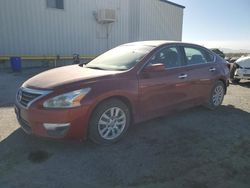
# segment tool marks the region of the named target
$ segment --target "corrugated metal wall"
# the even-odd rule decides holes
[[[139,40],[140,30],[140,0],[130,0],[130,10],[129,17],[130,15],[129,35],[130,42]]]
[[[173,40],[180,41],[182,38],[182,32],[183,14],[183,10],[179,7],[175,6],[162,1],[142,0],[140,0],[140,16],[141,14],[140,21],[140,40],[156,39],[169,40]]]
[[[108,49],[123,43],[139,40],[162,39],[181,40],[183,10],[172,5],[155,0],[64,0],[65,4],[65,10],[47,8],[46,4],[46,0],[0,0],[0,55],[71,55],[74,53],[96,55]],[[93,16],[93,12],[103,8],[108,8],[115,9],[117,14],[117,21],[109,26],[109,38],[107,41],[106,26],[98,24]]]

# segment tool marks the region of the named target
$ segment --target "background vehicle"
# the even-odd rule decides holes
[[[28,133],[51,138],[89,138],[97,143],[108,144],[113,143],[121,139],[126,132],[130,124],[144,121],[176,111],[181,110],[198,105],[205,105],[211,109],[216,109],[222,102],[227,89],[228,83],[229,71],[226,61],[206,48],[197,45],[179,42],[159,41],[145,41],[126,44],[117,47],[101,55],[90,62],[86,65],[75,65],[54,69],[40,74],[26,81],[19,90],[17,94],[16,111],[17,117],[23,129]]]
[[[250,80],[250,56],[246,57],[242,57],[237,60],[233,63],[231,64],[230,73],[230,79],[232,83],[239,83],[241,79]]]

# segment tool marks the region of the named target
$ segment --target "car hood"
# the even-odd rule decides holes
[[[82,81],[90,79],[97,78],[110,75],[114,75],[120,72],[118,71],[113,71],[99,70],[82,67],[81,67],[77,65],[70,65],[72,66],[67,66],[46,71],[35,76],[26,81],[23,85],[23,87],[39,89],[53,89],[53,88],[67,84],[73,83],[78,81]]]
[[[244,57],[239,59],[235,62],[238,64],[238,65],[244,68],[250,68],[250,57]]]

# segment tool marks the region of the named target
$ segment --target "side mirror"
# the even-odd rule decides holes
[[[165,65],[161,63],[156,63],[158,64],[152,64],[147,66],[144,70],[144,72],[161,72],[165,71]]]

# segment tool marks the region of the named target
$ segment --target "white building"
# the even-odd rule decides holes
[[[55,55],[66,56],[75,53],[86,55],[95,55],[120,44],[134,41],[159,39],[180,41],[182,37],[183,11],[185,7],[165,0],[0,0],[0,56],[45,55]]]

